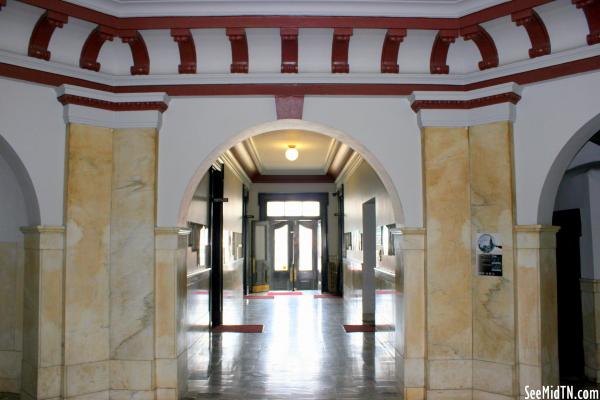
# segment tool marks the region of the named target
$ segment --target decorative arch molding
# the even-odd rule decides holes
[[[27,226],[36,226],[41,224],[41,214],[36,191],[30,176],[25,166],[16,152],[13,148],[4,138],[0,133],[0,157],[4,159],[11,168],[16,177],[23,194],[27,213]]]
[[[600,43],[600,0],[572,0],[572,3],[576,5],[576,7],[582,9],[585,14],[588,23],[589,31],[590,32],[587,37],[587,43],[590,45]]]
[[[499,61],[498,52],[493,39],[486,30],[479,25],[475,25],[468,27],[461,30],[461,34],[465,40],[472,40],[476,45],[483,59],[478,64],[479,69],[483,70],[496,67],[499,65]]]
[[[197,186],[209,168],[219,156],[235,145],[249,138],[265,133],[287,129],[319,133],[333,138],[351,147],[365,159],[377,173],[389,195],[391,200],[396,221],[400,226],[404,226],[405,215],[398,191],[391,178],[382,164],[366,147],[352,137],[339,130],[321,124],[300,120],[283,119],[258,125],[247,129],[232,137],[217,147],[203,160],[186,187],[181,200],[178,215],[178,225],[184,227],[186,223],[187,212]]]
[[[106,41],[112,41],[117,34],[116,30],[103,26],[99,26],[91,32],[85,42],[82,49],[80,59],[80,68],[86,69],[98,72],[101,66],[99,62],[97,61],[100,50]]]
[[[134,64],[130,69],[131,75],[145,75],[149,74],[150,64],[149,56],[146,44],[141,34],[137,31],[123,31],[119,33],[122,42],[129,45],[131,51]]]
[[[171,29],[171,36],[178,45],[180,57],[180,63],[178,67],[179,74],[195,74],[197,70],[197,64],[195,43],[190,29]]]
[[[280,28],[281,44],[281,53],[282,57],[281,64],[281,73],[298,73],[298,28]]]
[[[459,34],[459,30],[440,30],[437,35],[434,41],[430,61],[430,72],[433,74],[449,74],[449,67],[447,64],[447,57],[450,44],[454,43]]]
[[[231,73],[248,73],[249,67],[249,56],[246,32],[244,28],[227,28],[226,33],[230,41],[232,57],[232,61],[230,69]]]
[[[383,44],[381,60],[381,73],[399,73],[399,66],[397,62],[400,44],[402,43],[407,33],[406,29],[388,29]]]
[[[46,11],[39,19],[34,28],[31,35],[28,48],[28,54],[29,56],[49,61],[52,54],[48,50],[49,43],[56,28],[62,28],[68,21],[68,15],[63,14],[52,11]]]
[[[511,14],[512,21],[518,26],[523,26],[526,30],[532,45],[531,49],[529,49],[529,57],[533,58],[545,55],[551,53],[551,45],[550,38],[545,25],[543,21],[534,9],[530,9]]]
[[[570,163],[578,152],[592,136],[600,130],[600,113],[595,116],[576,131],[562,148],[554,160],[546,176],[538,201],[538,214],[537,219],[539,224],[551,225],[554,206],[560,183]]]

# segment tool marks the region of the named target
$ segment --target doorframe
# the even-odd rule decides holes
[[[209,170],[209,209],[210,213],[209,218],[210,240],[210,262],[211,268],[209,298],[210,322],[211,327],[222,325],[223,319],[223,211],[224,193],[224,165],[220,163],[215,163]]]
[[[329,292],[328,287],[328,269],[329,264],[328,241],[327,235],[328,229],[328,216],[329,192],[302,192],[300,193],[258,193],[259,213],[259,220],[263,221],[272,220],[281,220],[281,217],[267,217],[266,212],[266,206],[268,201],[318,201],[320,204],[320,217],[307,217],[310,219],[321,220],[321,292]],[[291,220],[298,219],[297,217],[286,217]]]

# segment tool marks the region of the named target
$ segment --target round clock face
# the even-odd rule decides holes
[[[496,244],[495,244],[492,236],[488,234],[482,234],[478,240],[478,246],[481,251],[485,253],[490,253],[496,246]]]

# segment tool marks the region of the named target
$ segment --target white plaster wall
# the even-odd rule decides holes
[[[0,155],[0,242],[15,242],[22,236],[18,228],[28,225],[28,219],[25,199],[20,186],[18,179],[9,163]]]
[[[517,212],[517,224],[550,224],[558,187],[565,171],[575,155],[590,137],[600,129],[600,110],[598,106],[598,91],[600,87],[600,72],[593,72],[526,86],[523,91],[521,100],[518,104],[516,119],[514,126],[514,146]]]
[[[63,225],[63,195],[65,143],[66,130],[62,115],[62,106],[56,99],[54,88],[5,79],[0,79],[0,114],[0,134],[18,155],[30,177],[36,192],[39,203],[42,224],[51,225]]]
[[[171,226],[180,223],[182,206],[187,210],[188,203],[181,205],[185,194],[188,199],[208,167],[218,155],[240,141],[252,135],[248,129],[275,119],[275,107],[273,98],[269,96],[246,97],[174,98],[164,116],[163,127],[160,134],[158,172],[158,226]],[[422,226],[420,132],[417,124],[416,117],[405,98],[320,96],[322,97],[305,97],[304,119],[337,130],[335,135],[361,153],[365,158],[380,174],[380,178],[391,195],[396,221],[411,226]]]
[[[224,175],[224,197],[229,200],[223,204],[223,229],[232,232],[242,233],[242,222],[243,202],[242,189],[243,185],[239,178],[234,174],[229,166],[225,164]]]

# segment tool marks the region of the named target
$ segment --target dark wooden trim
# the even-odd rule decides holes
[[[281,44],[281,54],[282,58],[281,65],[281,73],[298,73],[298,28],[280,28]]]
[[[304,96],[275,96],[275,100],[276,108],[277,119],[302,119],[303,111]]]
[[[529,57],[533,58],[552,53],[551,52],[551,47],[550,38],[544,23],[535,10],[531,9],[527,9],[513,14],[511,16],[512,21],[518,26],[523,26],[527,32],[532,46],[529,50]]]
[[[399,66],[397,62],[400,45],[406,36],[406,29],[388,29],[383,43],[381,61],[381,73],[399,73]]]
[[[50,60],[51,54],[48,50],[48,46],[52,36],[56,28],[62,28],[68,21],[68,16],[64,14],[53,12],[55,11],[46,11],[39,19],[34,28],[30,37],[28,48],[28,56],[42,59],[47,61]]]
[[[195,74],[197,70],[196,50],[194,40],[190,29],[171,29],[171,36],[178,45],[180,57],[180,63],[178,67],[179,74]]]
[[[85,42],[82,49],[79,63],[81,68],[91,70],[98,72],[101,67],[97,60],[100,50],[106,41],[112,41],[117,34],[116,30],[105,26],[99,26],[91,32]]]
[[[221,325],[223,321],[223,201],[215,201],[215,199],[222,200],[224,193],[224,169],[222,165],[220,169],[213,167],[209,168],[210,191],[209,195],[210,199],[209,205],[210,221],[209,225],[211,241],[210,243],[211,253],[210,259],[211,263],[211,283],[209,293],[210,325],[213,327]]]
[[[437,35],[434,41],[431,53],[430,64],[430,70],[431,74],[449,74],[449,67],[447,64],[447,56],[450,44],[454,43],[459,34],[459,30],[440,30]]]
[[[344,28],[351,27],[357,29],[423,29],[430,30],[457,29],[482,23],[551,2],[553,0],[513,0],[475,12],[459,18],[394,17],[336,16],[283,16],[277,15],[247,16],[190,16],[137,17],[121,18],[100,12],[62,0],[18,0],[18,1],[41,8],[58,12],[99,25],[110,27],[117,30],[140,30],[182,28],[191,29],[216,28],[277,28],[286,27],[309,28]]]
[[[333,73],[349,73],[348,55],[349,51],[349,42],[353,32],[353,28],[335,28],[333,33],[331,71]]]
[[[411,108],[416,112],[417,112],[423,109],[470,109],[508,102],[513,104],[517,104],[521,98],[518,94],[511,92],[469,100],[417,100],[412,103]]]
[[[130,69],[131,75],[145,75],[149,74],[150,64],[149,56],[145,42],[141,34],[137,31],[123,31],[119,33],[122,42],[129,45],[131,51],[134,64]]]
[[[83,97],[74,95],[65,94],[58,97],[59,102],[64,105],[71,104],[119,112],[126,111],[146,111],[151,110],[158,111],[162,113],[167,110],[168,106],[165,102],[113,102],[102,100]]]
[[[246,33],[244,28],[227,28],[226,33],[230,41],[232,56],[232,63],[230,69],[231,73],[248,73],[249,65],[248,47]]]
[[[59,86],[63,84],[69,84],[114,93],[130,93],[165,92],[171,96],[234,96],[257,95],[285,96],[320,95],[400,96],[406,96],[415,91],[468,91],[510,82],[521,84],[529,84],[592,71],[600,70],[600,55],[556,65],[504,76],[464,85],[432,84],[207,84],[185,85],[180,84],[166,85],[144,85],[112,86],[74,77],[37,70],[5,63],[0,63],[0,76],[52,86]]]
[[[257,174],[251,178],[253,183],[332,183],[336,181],[332,176],[328,175],[267,175]]]
[[[475,25],[468,27],[461,30],[461,34],[465,40],[472,40],[476,45],[483,59],[478,64],[479,69],[482,70],[497,67],[499,62],[498,52],[493,39],[485,29],[478,25]]]
[[[600,0],[572,0],[573,4],[575,4],[577,8],[581,8],[584,12],[586,17],[589,29],[589,33],[587,37],[587,43],[590,45],[600,43]]]

